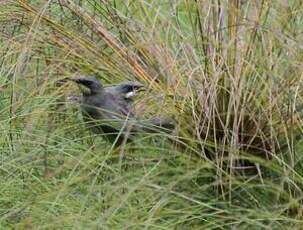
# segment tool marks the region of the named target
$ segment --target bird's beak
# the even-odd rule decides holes
[[[146,91],[146,89],[143,85],[135,89],[136,92]]]
[[[81,83],[82,78],[78,77],[74,77],[76,78],[68,78],[68,80],[72,81],[78,84],[82,84]]]
[[[59,87],[65,84],[66,83],[68,83],[66,82],[72,79],[69,78],[65,78],[55,81],[55,86]]]
[[[146,89],[144,85],[140,83],[138,83],[136,84],[138,85],[134,86],[133,90],[135,93],[136,94],[143,91],[146,91]]]

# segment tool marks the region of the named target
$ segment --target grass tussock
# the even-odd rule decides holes
[[[0,3],[0,153],[0,226],[4,228],[79,229],[238,229],[300,229],[303,224],[302,191],[303,187],[302,122],[302,44],[303,6],[301,1],[158,1],[120,1],[70,0],[42,1],[8,0]],[[93,135],[85,129],[77,105],[66,101],[64,97],[79,93],[71,84],[56,88],[56,80],[79,74],[97,75],[106,85],[125,80],[138,80],[149,88],[138,100],[135,108],[146,117],[159,114],[174,117],[177,124],[176,134],[168,136],[139,137],[135,143],[125,146],[125,161],[119,160],[119,152],[101,138]]]

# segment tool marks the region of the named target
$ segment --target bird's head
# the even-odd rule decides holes
[[[115,89],[127,99],[130,99],[136,95],[138,91],[142,91],[145,90],[144,85],[138,82],[125,81],[127,82],[123,82],[116,86]]]
[[[103,87],[101,83],[97,78],[90,76],[86,76],[82,77],[70,78],[70,80],[78,84],[84,96],[85,95],[91,95],[96,94],[102,91]]]

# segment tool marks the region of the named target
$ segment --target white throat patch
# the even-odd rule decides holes
[[[127,92],[129,93],[125,94],[125,98],[130,98],[135,96],[136,95],[135,91],[130,91],[132,92]]]

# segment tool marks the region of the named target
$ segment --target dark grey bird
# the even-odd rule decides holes
[[[171,119],[155,118],[144,120],[136,119],[133,112],[133,97],[140,91],[144,89],[144,85],[138,82],[123,82],[114,86],[104,87],[97,78],[90,76],[86,77],[69,78],[67,79],[77,83],[80,87],[83,95],[80,103],[82,112],[83,118],[88,128],[97,134],[104,133],[107,139],[116,145],[120,145],[125,138],[128,141],[133,140],[136,134],[144,132],[150,133],[161,132],[170,133],[174,128],[174,124]]]

